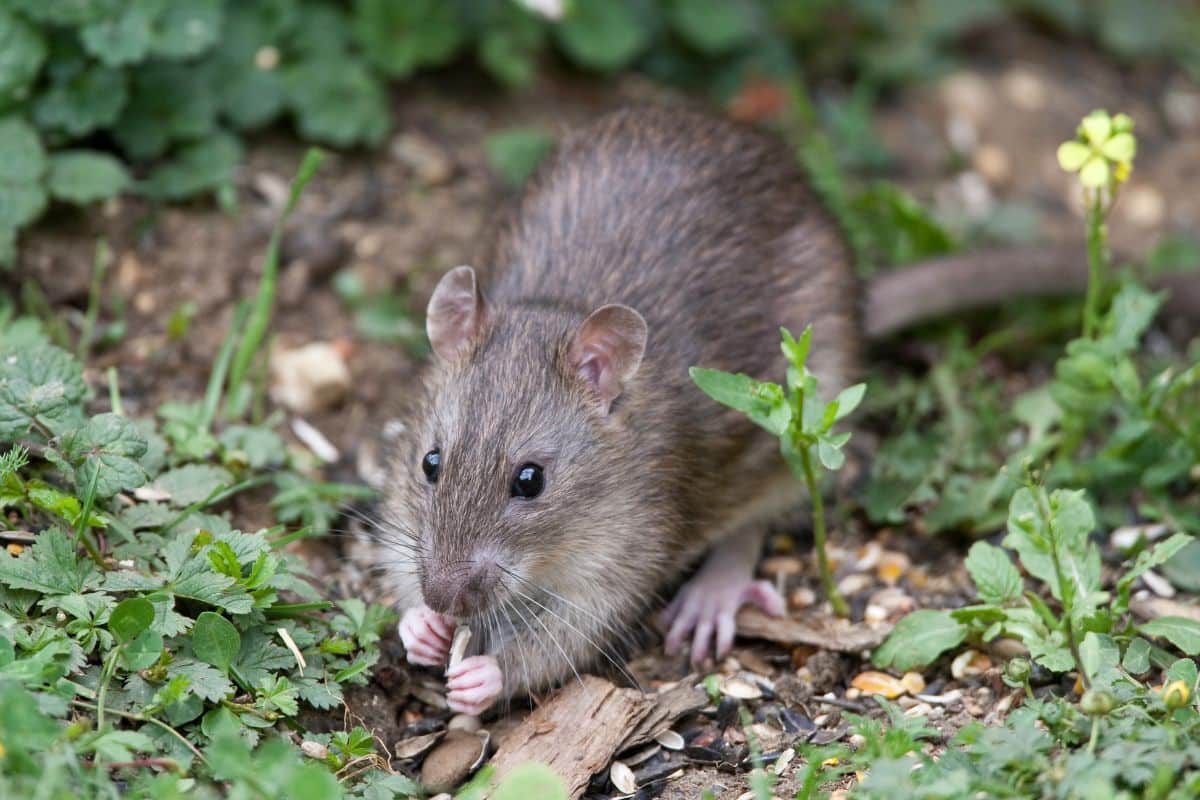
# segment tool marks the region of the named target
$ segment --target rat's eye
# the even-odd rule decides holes
[[[526,463],[520,466],[513,480],[510,490],[511,496],[529,499],[537,497],[542,491],[544,486],[543,468],[539,465],[531,463]]]
[[[436,483],[438,479],[440,466],[440,450],[434,449],[425,454],[422,460],[422,469],[427,479],[431,483]]]

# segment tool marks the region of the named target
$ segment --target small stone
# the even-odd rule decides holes
[[[486,742],[478,735],[464,731],[450,731],[445,736],[441,743],[427,755],[421,769],[421,782],[432,792],[448,792],[458,787],[482,762],[482,758],[486,750]]]
[[[22,545],[17,543],[10,543],[6,545],[6,551],[13,556],[18,556],[22,553],[24,549]]]
[[[1138,184],[1128,187],[1117,207],[1131,223],[1144,228],[1154,228],[1160,226],[1165,220],[1167,211],[1165,197],[1154,187],[1147,184]]]
[[[866,671],[855,676],[850,685],[867,694],[877,694],[889,699],[893,699],[903,694],[907,691],[903,683],[896,678],[883,672],[873,671]]]
[[[862,690],[856,687],[852,686],[845,691],[845,699],[850,700],[856,700],[860,698],[862,694]]]
[[[933,711],[933,707],[926,703],[920,702],[905,710],[905,715],[910,717],[927,716]]]
[[[868,600],[868,604],[880,607],[886,612],[887,619],[898,619],[915,609],[915,602],[906,592],[896,587],[888,587],[872,594]]]
[[[1165,579],[1152,570],[1147,570],[1141,575],[1141,579],[1152,592],[1160,597],[1167,598],[1173,598],[1176,594],[1176,589]]]
[[[951,672],[954,678],[960,680],[970,677],[981,675],[992,666],[991,659],[986,655],[972,649],[968,649],[958,655],[951,664]]]
[[[788,576],[804,573],[804,563],[800,558],[793,556],[770,556],[762,561],[759,572],[766,578],[774,580],[780,576]]]
[[[884,607],[873,604],[868,604],[864,611],[864,621],[869,624],[873,625],[880,624],[887,621],[888,617],[888,612]]]
[[[1169,87],[1163,99],[1163,110],[1168,122],[1172,127],[1182,130],[1194,130],[1200,127],[1200,93],[1193,90],[1183,85]]]
[[[857,558],[853,566],[854,571],[864,572],[871,570],[878,564],[880,559],[884,552],[882,547],[879,543],[872,541],[860,548],[857,553]]]
[[[411,170],[419,183],[431,186],[444,184],[453,176],[454,164],[442,148],[430,139],[418,133],[407,132],[397,135],[391,142],[389,151],[393,158]]]
[[[880,557],[876,569],[878,579],[889,586],[894,586],[907,572],[911,566],[911,560],[903,553],[892,551],[885,551]]]
[[[332,408],[342,401],[351,388],[351,375],[344,356],[344,348],[332,342],[315,342],[295,349],[276,351],[271,360],[272,385],[270,394],[276,402],[296,413],[307,414]]]
[[[1003,90],[1010,101],[1021,110],[1028,111],[1038,111],[1045,107],[1048,100],[1046,88],[1041,78],[1027,68],[1018,66],[1008,71],[1003,80]]]
[[[940,99],[952,116],[962,117],[966,123],[980,124],[987,118],[994,105],[991,88],[986,80],[976,73],[964,71],[949,76],[942,81],[939,90]]]
[[[793,748],[787,748],[780,754],[773,767],[773,771],[776,776],[782,776],[786,771],[788,766],[797,754]]]
[[[1169,530],[1167,525],[1160,523],[1124,526],[1114,529],[1110,537],[1110,543],[1112,547],[1123,552],[1131,549],[1143,539],[1148,542],[1152,542],[1164,536]]]
[[[319,742],[308,740],[301,742],[300,749],[307,756],[319,760],[324,760],[329,754],[328,747]]]
[[[1009,182],[1012,176],[1011,160],[1007,152],[999,146],[990,144],[983,144],[975,151],[972,161],[973,166],[992,186],[1004,186]]]
[[[471,733],[475,733],[481,729],[481,722],[479,717],[466,714],[457,714],[448,721],[447,726],[447,730],[462,730]]]
[[[848,744],[852,750],[857,751],[866,745],[866,738],[864,735],[855,733],[848,738]]]
[[[799,610],[810,607],[816,602],[816,594],[811,588],[804,586],[794,588],[789,594],[788,599],[789,607],[793,610]]]
[[[964,116],[955,114],[949,117],[946,124],[946,137],[952,149],[956,152],[963,155],[971,153],[977,145],[978,133],[976,126]]]
[[[845,577],[838,583],[837,588],[840,593],[845,596],[851,596],[856,595],[872,586],[872,579],[869,575],[862,573],[855,573]]]

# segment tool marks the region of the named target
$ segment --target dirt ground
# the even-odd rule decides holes
[[[653,98],[662,91],[634,77],[603,83],[564,78],[545,79],[534,91],[511,97],[480,87],[472,74],[452,74],[395,89],[396,130],[389,146],[377,153],[336,154],[328,160],[304,198],[287,243],[274,328],[277,348],[331,340],[348,349],[353,390],[338,407],[306,417],[338,447],[342,458],[325,472],[332,479],[357,481],[378,476],[374,444],[411,392],[418,362],[401,347],[364,339],[329,281],[338,270],[350,270],[372,291],[406,289],[418,311],[441,271],[472,259],[482,232],[508,194],[486,161],[481,142],[487,134],[516,125],[538,125],[555,132],[618,105]],[[1200,175],[1200,89],[1170,71],[1128,72],[1090,50],[1013,29],[988,38],[960,70],[934,84],[885,99],[876,121],[895,166],[891,177],[940,210],[983,221],[1015,203],[1024,209],[1031,231],[1046,239],[1077,239],[1083,217],[1072,179],[1058,169],[1053,152],[1082,116],[1096,106],[1129,112],[1138,124],[1138,165],[1111,225],[1115,247],[1137,251],[1167,231],[1200,230],[1200,196],[1190,189]],[[19,269],[1,279],[15,286],[32,278],[55,306],[86,304],[94,241],[104,236],[116,255],[106,295],[125,298],[127,334],[119,344],[95,358],[88,373],[100,396],[104,367],[117,366],[127,413],[149,415],[162,401],[198,399],[236,301],[253,293],[268,232],[304,147],[279,132],[254,139],[237,182],[238,213],[230,216],[206,201],[160,209],[128,197],[86,213],[62,210],[23,239]],[[858,656],[748,642],[722,669],[761,676],[762,698],[753,702],[763,752],[776,755],[800,741],[834,741],[846,735],[846,709],[867,708],[847,685],[866,666]],[[855,522],[842,535],[841,576],[859,619],[874,612],[893,620],[920,602],[963,603],[967,586],[957,545],[890,530],[866,530]],[[677,727],[690,745],[682,753],[661,749],[634,765],[644,797],[693,798],[711,786],[718,797],[737,798],[747,786],[737,765],[745,746],[740,727],[723,707],[689,717]],[[924,695],[948,702],[901,698],[948,735],[968,719],[1000,718],[1008,692],[988,662],[956,679],[945,662],[926,671]],[[393,641],[371,688],[353,694],[350,712],[370,722],[388,746],[444,717],[408,693],[423,678],[407,675]],[[788,585],[797,614],[817,614],[801,542],[782,536],[766,569]],[[315,568],[343,595],[363,591],[362,571],[336,541],[313,550]],[[635,659],[634,669],[649,682],[682,678],[685,667],[653,653]],[[190,333],[178,341],[165,336],[167,319],[189,301],[197,307]],[[264,508],[245,502],[235,510],[245,528],[265,521]],[[794,763],[779,782],[780,797],[793,790]],[[593,784],[598,798],[616,791],[602,778]],[[839,705],[819,702],[830,691]]]

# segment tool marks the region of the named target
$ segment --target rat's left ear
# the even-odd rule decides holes
[[[428,304],[426,316],[426,329],[433,351],[441,358],[448,361],[454,361],[468,352],[482,327],[485,315],[485,304],[478,288],[475,271],[470,266],[460,266],[445,274],[438,284]]]
[[[590,385],[606,414],[613,402],[624,390],[627,383],[636,374],[644,355],[647,339],[647,325],[641,314],[627,306],[614,304],[604,306],[594,311],[581,325],[576,333],[568,354],[570,365]]]

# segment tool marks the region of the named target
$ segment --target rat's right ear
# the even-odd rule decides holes
[[[426,318],[426,329],[433,351],[443,360],[455,360],[468,352],[483,323],[485,310],[482,297],[479,292],[474,269],[469,266],[460,266],[445,274],[438,284],[428,304]]]

